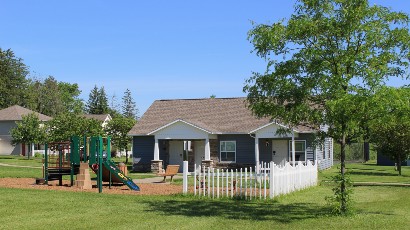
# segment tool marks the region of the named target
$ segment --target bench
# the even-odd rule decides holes
[[[173,176],[177,174],[179,170],[180,165],[168,165],[165,172],[156,174],[159,176],[163,176],[164,177],[163,182],[165,182],[167,176],[170,176],[171,178],[171,183],[173,179]]]

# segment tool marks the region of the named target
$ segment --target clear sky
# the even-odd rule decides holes
[[[237,0],[233,1],[213,0],[136,1],[128,0],[111,1],[83,0],[58,1],[46,0],[31,1],[15,0],[0,0],[0,48],[11,49],[29,66],[33,76],[44,78],[50,75],[61,81],[79,84],[82,98],[86,101],[90,91],[95,85],[99,87],[104,86],[109,98],[115,95],[120,103],[125,89],[130,88],[141,116],[154,100],[163,99],[194,98],[205,98],[215,95],[219,97],[231,97],[246,96],[242,91],[245,80],[251,76],[253,71],[262,71],[266,68],[264,61],[256,57],[247,38],[247,32],[252,28],[251,21],[258,23],[271,23],[290,16],[295,1],[276,0],[250,1]],[[371,3],[379,4],[410,13],[410,0],[371,0]],[[404,82],[390,82],[398,86]]]

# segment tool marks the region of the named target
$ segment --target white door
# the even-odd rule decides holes
[[[279,165],[284,166],[288,158],[288,141],[286,140],[272,140],[272,161],[277,165]]]
[[[201,140],[198,140],[194,142],[194,147],[195,161],[196,167],[201,166],[202,162],[203,159],[204,161],[205,151],[205,141]]]
[[[183,164],[183,160],[184,142],[182,141],[169,141],[169,164],[174,165],[180,165],[179,171],[182,172]]]

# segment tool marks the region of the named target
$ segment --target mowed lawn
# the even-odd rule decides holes
[[[355,203],[356,214],[348,217],[337,217],[329,215],[329,209],[323,197],[332,194],[330,183],[321,183],[320,186],[308,189],[267,201],[246,201],[201,199],[190,196],[141,196],[104,194],[26,189],[0,188],[0,229],[83,229],[87,228],[96,229],[241,229],[408,229],[410,221],[410,187],[390,187],[386,186],[368,187],[355,187],[353,195]],[[366,171],[371,179],[377,181],[377,176],[372,176],[372,172],[379,173],[380,181],[399,179],[385,182],[409,182],[408,169],[402,177],[390,175],[396,172],[391,168],[378,168],[381,166],[353,164],[347,168],[357,168],[358,172]],[[320,173],[320,178],[324,180],[338,169],[334,168]],[[0,166],[0,175],[4,175],[7,167]],[[11,178],[19,174],[15,171],[9,171]],[[367,176],[360,172],[359,178]],[[378,170],[387,170],[387,175]],[[384,176],[392,178],[385,180]]]

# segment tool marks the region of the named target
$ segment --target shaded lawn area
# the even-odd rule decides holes
[[[269,201],[239,201],[224,199],[220,200],[202,199],[190,196],[146,196],[118,195],[74,192],[14,189],[0,188],[0,226],[5,229],[83,229],[87,228],[98,229],[134,229],[139,228],[150,229],[295,229],[405,229],[409,222],[408,209],[410,205],[409,189],[393,187],[363,187],[355,188],[354,197],[356,204],[357,214],[350,217],[338,217],[326,215],[329,211],[323,197],[332,193],[328,186],[320,186],[298,192]]]
[[[399,176],[397,171],[395,171],[393,166],[380,166],[373,163],[364,163],[366,164],[358,163],[347,163],[346,166],[347,171],[350,177],[353,182],[374,182],[395,183],[399,183],[410,184],[410,166],[402,166],[402,176]],[[340,167],[336,165],[330,169],[321,171],[319,173],[319,181],[327,181],[331,180],[331,176],[333,176],[339,173]]]

